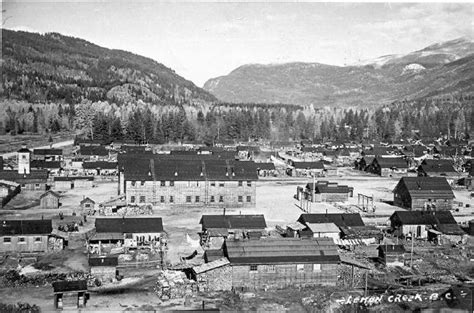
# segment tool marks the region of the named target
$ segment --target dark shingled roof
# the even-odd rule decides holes
[[[293,162],[292,165],[297,169],[324,169],[324,163],[320,161],[316,161],[314,162]]]
[[[0,235],[4,236],[17,235],[42,235],[51,234],[52,230],[52,220],[4,220],[0,222]]]
[[[61,168],[61,162],[59,161],[52,161],[36,160],[32,160],[30,163],[30,167],[33,168],[57,169]]]
[[[19,183],[27,183],[30,181],[39,181],[46,182],[46,181],[48,177],[48,171],[46,170],[32,170],[31,169],[30,174],[20,174],[16,171],[8,170],[3,170],[5,171],[0,171],[0,178],[6,180],[13,181]]]
[[[31,153],[31,151],[25,147],[22,147],[22,148],[17,151],[17,152],[22,153]]]
[[[55,293],[60,292],[66,292],[83,291],[87,290],[87,281],[85,280],[69,281],[63,280],[65,281],[57,281],[52,283],[53,289]]]
[[[237,161],[231,160],[209,159],[208,160],[200,159],[183,160],[177,159],[162,159],[153,157],[149,158],[129,159],[125,158],[119,159],[119,167],[124,170],[124,176],[126,181],[134,180],[138,181],[167,180],[181,181],[210,180],[257,180],[257,167],[254,161]]]
[[[256,165],[257,169],[262,170],[274,170],[275,168],[275,167],[274,163],[270,162],[266,162],[268,163],[256,163]]]
[[[306,225],[306,223],[335,223],[338,227],[347,226],[365,226],[365,225],[359,213],[328,213],[326,214],[323,213],[319,214],[301,214],[298,220],[298,222]]]
[[[34,155],[63,155],[63,150],[61,149],[34,149],[33,152]]]
[[[88,259],[89,266],[117,266],[118,264],[118,257],[116,256],[109,256],[105,257],[92,257]]]
[[[93,161],[89,162],[84,162],[82,165],[83,169],[116,169],[117,167],[117,162],[97,161]]]
[[[224,244],[224,251],[225,255],[232,264],[279,264],[284,263],[289,264],[312,263],[322,263],[337,264],[340,260],[336,245],[331,238],[304,239],[296,238],[286,238],[272,239],[271,238],[258,240],[226,240]]]
[[[81,155],[96,156],[108,156],[109,153],[108,153],[107,149],[103,146],[80,146],[79,154]]]
[[[57,193],[51,190],[49,190],[47,191],[40,196],[40,200],[41,199],[46,196],[51,194],[52,195],[55,197],[60,198],[60,195]]]
[[[408,164],[405,159],[396,157],[376,157],[375,159],[382,169],[383,168],[408,168]]]
[[[391,221],[396,221],[402,224],[407,225],[426,225],[449,224],[453,224],[457,225],[457,223],[450,211],[435,211],[431,212],[423,211],[395,211],[390,218]]]
[[[53,178],[54,181],[66,181],[83,180],[88,180],[93,181],[95,177],[91,176],[58,176]]]
[[[412,198],[420,198],[443,199],[453,199],[454,195],[452,190],[445,177],[402,177],[397,185],[394,190],[395,193],[400,188],[405,187],[409,193]]]
[[[97,218],[95,222],[96,232],[99,233],[156,233],[163,232],[162,218],[153,217],[141,218],[134,218],[128,217],[126,218]]]
[[[202,224],[202,230],[214,228],[225,229],[262,229],[266,228],[266,223],[264,215],[203,215],[199,223]]]
[[[442,174],[445,173],[457,173],[455,170],[453,166],[453,162],[450,160],[439,160],[431,159],[433,160],[425,159],[420,166],[419,169],[420,170],[426,173],[430,173],[429,172]]]

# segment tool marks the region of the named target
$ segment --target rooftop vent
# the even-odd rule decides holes
[[[178,176],[178,172],[176,171],[174,175],[177,176]]]

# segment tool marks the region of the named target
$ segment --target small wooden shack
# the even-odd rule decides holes
[[[81,209],[86,210],[94,210],[95,208],[95,201],[91,199],[88,197],[87,197],[82,200],[81,199],[80,205]]]
[[[75,281],[59,281],[53,282],[54,304],[55,309],[62,309],[66,308],[71,309],[81,308],[85,307],[87,302],[89,299],[89,295],[86,280],[79,280]]]
[[[48,191],[41,195],[40,198],[40,208],[43,209],[58,209],[60,205],[59,198],[60,200],[60,195],[52,190],[48,190]]]
[[[405,249],[403,245],[395,245],[391,244],[393,245],[381,245],[378,247],[379,253],[379,257],[386,265],[387,266],[404,266],[405,260],[405,253],[406,253]]]
[[[104,256],[102,257],[93,257],[89,258],[90,274],[100,281],[101,283],[114,281],[119,274],[117,269],[118,261],[118,256]]]

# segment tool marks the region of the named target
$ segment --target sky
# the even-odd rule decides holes
[[[252,63],[316,62],[341,66],[390,54],[402,54],[421,49],[431,44],[461,37],[474,38],[474,3],[369,3],[237,2],[115,1],[80,0],[70,1],[20,1],[2,0],[2,23],[4,28],[44,33],[55,32],[84,39],[104,47],[125,50],[151,58],[173,69],[180,75],[200,86],[211,78],[227,74],[241,65]]]

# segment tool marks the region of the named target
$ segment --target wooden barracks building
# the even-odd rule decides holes
[[[252,161],[239,161],[203,155],[183,158],[167,155],[154,155],[138,158],[134,155],[125,155],[119,158],[119,194],[125,194],[127,205],[175,205],[233,207],[255,207],[256,197],[257,165]]]

